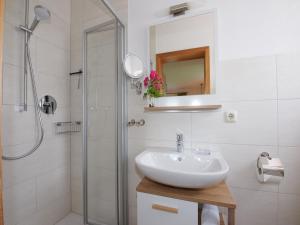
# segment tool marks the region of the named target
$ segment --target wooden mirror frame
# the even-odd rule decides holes
[[[189,49],[176,51],[157,54],[156,55],[156,70],[159,75],[163,78],[163,64],[170,62],[175,62],[191,60],[197,59],[204,58],[204,90],[203,94],[210,94],[210,49],[208,45],[204,47],[195,48]]]

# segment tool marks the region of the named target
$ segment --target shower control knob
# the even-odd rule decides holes
[[[128,126],[131,127],[136,125],[136,123],[135,119],[133,119],[128,122]]]
[[[39,106],[40,110],[46,114],[54,114],[54,111],[55,113],[57,107],[57,103],[55,99],[51,96],[48,95],[44,96],[44,97],[40,99]]]

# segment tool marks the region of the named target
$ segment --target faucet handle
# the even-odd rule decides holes
[[[176,135],[177,141],[183,141],[183,134],[181,133],[177,133]]]

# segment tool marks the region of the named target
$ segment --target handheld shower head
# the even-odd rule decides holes
[[[36,5],[34,9],[35,15],[35,17],[33,22],[31,26],[30,25],[30,30],[33,31],[39,23],[40,21],[49,19],[51,16],[51,14],[49,10],[43,6],[39,5],[37,5],[37,7]]]

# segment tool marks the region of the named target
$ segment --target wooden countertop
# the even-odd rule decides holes
[[[167,197],[183,200],[200,203],[204,203],[211,204],[218,206],[223,207],[234,209],[236,208],[236,203],[232,196],[226,183],[224,182],[214,187],[209,188],[205,189],[189,189],[179,188],[163,185],[150,180],[144,177],[143,179],[136,188],[137,192],[141,192],[151,194]]]

